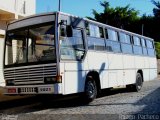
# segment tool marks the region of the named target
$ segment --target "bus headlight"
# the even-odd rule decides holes
[[[58,76],[54,77],[47,77],[44,79],[44,83],[47,84],[61,83],[62,81],[62,76]]]
[[[47,84],[51,84],[56,83],[56,78],[54,77],[46,77],[44,80],[45,83]]]
[[[6,86],[9,86],[14,85],[14,80],[6,80]]]

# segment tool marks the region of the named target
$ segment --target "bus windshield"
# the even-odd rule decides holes
[[[26,65],[38,63],[40,64],[42,63],[55,62],[56,58],[55,51],[55,32],[54,23],[49,23],[51,24],[35,25],[37,26],[28,27],[20,29],[12,30],[7,32],[6,40],[5,45],[5,66],[13,65],[17,65],[28,64]]]

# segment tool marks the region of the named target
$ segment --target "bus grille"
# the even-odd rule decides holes
[[[7,68],[4,69],[4,74],[5,80],[12,80],[14,81],[14,85],[25,85],[40,84],[44,84],[44,79],[47,77],[52,77],[56,76],[56,64],[46,64],[42,65],[37,65],[21,67]]]

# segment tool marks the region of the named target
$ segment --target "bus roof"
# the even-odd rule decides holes
[[[45,13],[37,14],[31,15],[23,18],[17,19],[19,20],[14,20],[10,22],[9,23],[9,24],[13,24],[13,23],[17,22],[28,19],[41,16],[53,15],[57,13],[55,12],[49,12]]]
[[[118,28],[105,24],[95,21],[85,18],[81,18],[82,19],[91,23],[96,24],[100,26],[103,26],[108,28],[115,29],[115,30],[127,33],[133,35],[144,38],[144,39],[148,39],[153,40],[152,38],[148,37],[138,34],[132,32],[122,29]],[[58,12],[61,14],[74,17],[79,18],[80,17],[69,14],[61,12]]]
[[[138,34],[132,32],[122,29],[118,28],[108,25],[95,21],[85,18],[82,18],[77,16],[62,12],[58,12],[57,11],[53,12],[50,12],[39,14],[28,16],[24,18],[18,19],[20,20],[15,20],[9,23],[8,25],[21,21],[31,18],[43,16],[53,15],[57,13],[68,16],[71,16],[77,18],[84,19],[82,20],[87,21],[91,23],[96,24],[99,26],[101,26],[116,30],[118,31],[127,33],[133,35],[144,38],[144,39],[148,39],[153,40],[152,38],[148,37]]]

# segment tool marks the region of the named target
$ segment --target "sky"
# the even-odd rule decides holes
[[[101,12],[103,11],[103,7],[100,6],[100,2],[107,1],[105,0],[61,0],[61,11],[67,13],[82,17],[84,17],[88,16],[93,17],[92,13],[92,9],[94,9],[99,12]],[[125,6],[129,4],[130,6],[130,8],[134,8],[134,9],[139,11],[140,14],[138,15],[142,16],[143,14],[152,15],[153,15],[153,8],[156,7],[152,4],[151,0],[107,0],[110,4],[110,6],[114,8],[118,6],[124,7]],[[36,0],[36,12],[37,14],[40,13],[55,11],[59,10],[58,9],[58,1],[60,0]]]

